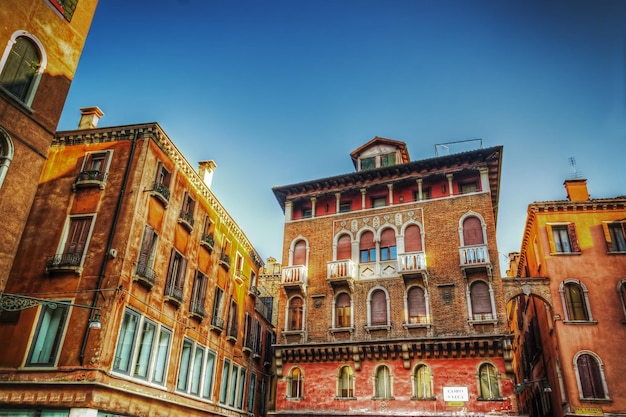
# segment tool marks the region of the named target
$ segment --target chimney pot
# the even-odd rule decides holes
[[[91,107],[85,107],[80,109],[81,113],[80,123],[79,121],[78,129],[91,129],[96,128],[98,123],[100,119],[104,114],[100,108],[96,106]]]
[[[208,188],[212,188],[211,187],[213,176],[214,171],[216,167],[216,163],[212,160],[204,161],[199,162],[198,174]]]
[[[589,201],[590,197],[587,188],[586,179],[569,179],[565,180],[564,184],[567,194],[567,198],[569,201],[576,202]]]

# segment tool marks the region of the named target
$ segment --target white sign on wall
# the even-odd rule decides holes
[[[443,393],[444,401],[450,402],[459,401],[469,401],[468,388],[466,387],[443,387]]]

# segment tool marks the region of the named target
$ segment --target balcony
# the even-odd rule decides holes
[[[173,283],[169,283],[165,289],[165,295],[166,301],[169,301],[177,307],[183,302],[183,288],[175,286]]]
[[[221,333],[224,329],[224,320],[220,317],[214,315],[213,317],[212,315],[210,329],[216,331],[217,333]]]
[[[214,238],[213,234],[209,233],[210,234],[204,234],[201,239],[200,242],[200,246],[205,247],[208,251],[211,254],[214,248]]]
[[[344,286],[353,287],[353,283],[356,276],[356,266],[352,260],[340,260],[336,261],[327,262],[327,280],[332,287],[336,288]]]
[[[237,284],[241,285],[247,278],[243,272],[244,271],[238,270],[237,269],[234,273],[234,279]]]
[[[72,186],[72,190],[75,191],[80,188],[95,188],[104,189],[108,173],[100,171],[94,170],[96,171],[83,171],[79,173],[73,185]]]
[[[226,271],[229,271],[230,269],[230,257],[226,254],[222,253],[220,256],[219,263]]]
[[[256,287],[257,286],[251,285],[248,290],[248,294],[253,297],[256,297],[260,295],[260,290]]]
[[[426,267],[426,260],[424,252],[410,252],[398,255],[398,271],[405,281],[406,282],[412,279],[417,279],[421,278],[426,279],[427,274]]]
[[[52,273],[73,272],[77,275],[80,275],[82,272],[82,254],[78,253],[66,253],[62,254],[58,254],[48,257],[46,263],[46,273],[48,274]]]
[[[160,182],[154,182],[151,190],[151,195],[155,197],[158,200],[167,208],[169,201],[170,195],[170,191],[167,186]]]
[[[188,211],[182,210],[179,214],[178,223],[182,225],[188,232],[191,232],[193,228],[194,222],[193,214],[192,213]]]
[[[191,303],[190,307],[190,311],[191,317],[193,317],[200,320],[201,321],[206,317],[206,313],[203,300],[196,300]]]
[[[473,246],[468,246],[459,248],[460,260],[460,266],[463,268],[481,267],[485,266],[486,267],[491,265],[489,257],[489,251],[487,245],[475,245]]]
[[[281,283],[281,287],[287,292],[291,292],[295,291],[303,294],[306,293],[306,288],[308,277],[308,270],[307,266],[303,265],[298,265],[296,266],[288,266],[282,268]]]
[[[144,264],[138,264],[136,269],[134,278],[143,285],[147,288],[150,289],[156,284],[157,276],[156,272],[150,267]]]

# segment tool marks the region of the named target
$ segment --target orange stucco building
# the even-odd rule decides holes
[[[626,197],[604,198],[590,198],[585,179],[572,179],[564,182],[567,199],[532,203],[529,208],[520,252],[511,256],[510,282],[523,289],[523,295],[514,298],[508,305],[510,329],[515,335],[514,352],[517,386],[522,412],[533,416],[626,415],[626,364],[622,358],[622,347],[619,341],[626,340]]]
[[[39,177],[77,67],[96,8],[97,0],[3,0],[0,9],[0,211],[3,237],[0,241],[0,292],[4,288],[37,187]]]
[[[210,189],[215,164],[211,161],[202,162],[195,171],[157,123],[99,128],[97,122],[102,113],[97,107],[84,108],[79,130],[56,133],[5,292],[0,298],[0,340],[12,342],[0,346],[0,415],[111,416],[264,416],[273,337],[270,310],[259,298],[257,277],[263,262],[247,237]]]
[[[463,413],[474,415],[510,415],[516,413],[510,346],[496,244],[496,223],[503,147],[498,146],[411,162],[405,142],[376,137],[351,153],[356,172],[273,188],[285,217],[275,359],[277,378],[275,416],[329,415],[352,416],[399,416],[414,415],[447,416]]]

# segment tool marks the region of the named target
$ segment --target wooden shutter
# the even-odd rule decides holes
[[[422,246],[421,231],[419,226],[415,225],[410,225],[405,229],[404,236],[405,252],[422,252]]]
[[[143,239],[138,259],[138,264],[142,266],[147,266],[149,262],[152,248],[155,236],[155,230],[148,226],[145,226],[144,232]]]
[[[396,246],[395,230],[388,228],[382,232],[381,237],[381,242],[380,246],[383,247],[389,247]]]
[[[424,290],[419,287],[413,287],[409,290],[407,298],[409,315],[409,319],[417,317],[422,317],[426,316],[426,310]]]
[[[292,265],[306,265],[306,242],[303,240],[299,240],[294,246],[293,259],[293,261]]]
[[[86,245],[92,219],[91,217],[85,217],[83,218],[72,218],[70,221],[70,226],[68,236],[66,241],[64,253],[67,254],[71,254],[82,255]]]
[[[484,243],[482,228],[481,224],[480,219],[474,216],[472,216],[465,219],[463,223],[463,234],[464,246],[478,245]]]
[[[576,232],[575,225],[574,223],[569,223],[567,226],[571,247],[572,252],[580,252],[581,250],[578,241]]]
[[[614,250],[613,248],[610,230],[609,223],[604,222],[602,225],[603,231],[608,252],[612,252]]]
[[[491,302],[488,285],[485,282],[479,281],[472,284],[471,289],[472,314],[485,313],[492,313]]]
[[[370,302],[371,314],[371,325],[388,325],[387,314],[387,308],[386,295],[384,291],[380,290],[375,290],[372,294]]]
[[[351,239],[350,235],[344,234],[338,239],[337,246],[337,260],[346,260],[352,258],[351,251]]]

